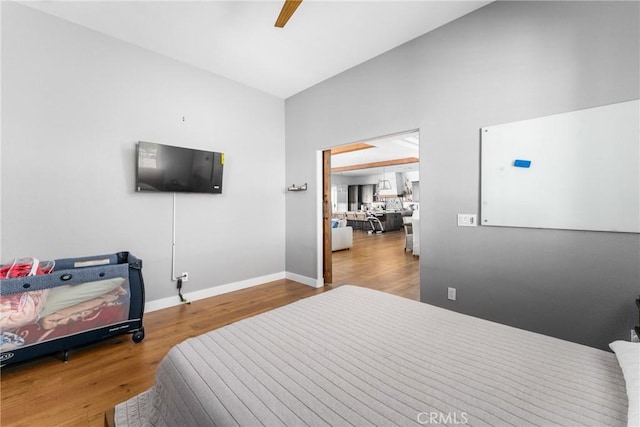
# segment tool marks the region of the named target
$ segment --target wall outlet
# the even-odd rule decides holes
[[[189,279],[189,273],[187,272],[183,272],[181,275],[181,277],[183,282],[187,282]]]
[[[448,299],[451,300],[455,301],[456,299],[456,288],[448,287]]]
[[[458,214],[457,217],[457,225],[460,226],[474,227],[477,226],[477,215],[475,214]]]
[[[636,333],[634,329],[631,329],[630,337],[630,341],[633,342],[640,342],[640,339]]]

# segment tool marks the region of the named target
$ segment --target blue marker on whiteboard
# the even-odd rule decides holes
[[[514,162],[513,166],[515,167],[526,168],[530,168],[531,164],[531,161],[529,160],[516,159]]]

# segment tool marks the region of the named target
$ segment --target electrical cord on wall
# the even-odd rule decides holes
[[[177,284],[178,294],[181,301],[181,302],[185,303],[190,304],[190,301],[189,301],[183,296],[181,292],[182,286],[182,277],[178,277],[177,280]]]
[[[173,196],[173,204],[172,227],[172,243],[171,266],[171,274],[172,280],[177,280],[177,284],[178,294],[181,302],[189,304],[191,303],[183,296],[181,292],[182,286],[182,280],[184,276],[175,277],[175,259],[176,237],[176,194],[174,191]]]

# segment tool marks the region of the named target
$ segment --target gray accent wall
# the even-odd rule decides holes
[[[141,140],[225,153],[223,195],[178,193],[176,208],[176,273],[189,272],[190,278],[182,290],[187,293],[272,275],[284,276],[285,258],[284,104],[283,100],[13,2],[2,2],[2,101],[1,250],[3,263],[15,257],[35,256],[44,259],[95,255],[127,250],[142,259],[147,301],[177,297],[176,284],[171,281],[172,193],[135,193],[135,143]]]
[[[316,179],[317,150],[415,128],[420,128],[421,300],[453,310],[599,348],[616,339],[629,339],[630,330],[639,320],[634,300],[640,294],[640,238],[638,234],[495,227],[456,227],[457,213],[479,213],[480,127],[487,126],[631,100],[640,98],[640,4],[636,2],[496,2],[311,88],[286,100],[286,182],[308,181],[312,190],[300,198],[286,198],[287,231],[286,270],[306,276],[319,277],[316,227],[313,221],[320,206],[315,189],[322,184]],[[447,300],[447,287],[457,288],[457,302]]]

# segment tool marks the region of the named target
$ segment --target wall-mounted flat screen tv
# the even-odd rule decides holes
[[[136,191],[208,193],[218,194],[222,192],[222,183],[224,160],[224,153],[214,152],[140,141],[137,145]]]

